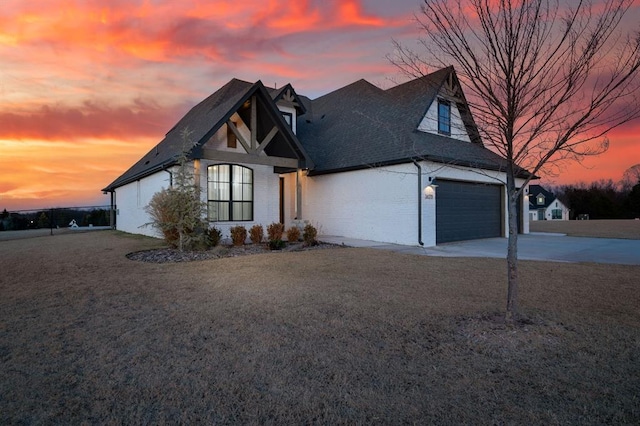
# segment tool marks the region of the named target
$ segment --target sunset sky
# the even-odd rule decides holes
[[[3,0],[0,9],[0,211],[63,206],[107,205],[110,199],[99,192],[154,146],[186,111],[234,77],[280,87],[290,82],[298,93],[314,98],[363,77],[385,89],[402,80],[402,76],[384,57],[392,52],[391,38],[410,44],[419,35],[411,17],[418,9],[419,0],[277,0],[243,1],[101,0]],[[610,134],[611,148],[607,153],[570,167],[550,182],[555,184],[621,178],[625,169],[640,162],[640,121]],[[632,11],[640,21],[639,6]]]

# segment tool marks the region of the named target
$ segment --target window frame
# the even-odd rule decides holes
[[[281,113],[284,119],[285,123],[286,123],[289,125],[290,129],[293,129],[293,113],[284,111],[281,111]],[[288,117],[288,121],[287,119]]]
[[[558,208],[554,209],[552,209],[551,214],[551,218],[554,219],[562,219],[563,217],[563,213],[562,209]]]
[[[444,99],[438,98],[437,107],[437,113],[438,121],[437,125],[438,129],[438,133],[447,136],[451,136],[451,102]],[[447,114],[442,114],[445,110]]]
[[[250,222],[254,220],[254,170],[248,167],[242,165],[229,163],[210,164],[207,168],[207,220],[211,222]],[[212,177],[211,169],[220,167],[227,166],[228,170],[227,174],[218,172],[217,175]],[[214,194],[226,194],[228,199],[216,198]],[[245,171],[249,171],[250,182],[245,181]],[[236,199],[238,190],[240,190],[240,199]],[[215,218],[213,213],[217,203],[217,208]],[[227,213],[221,216],[220,212]],[[245,214],[248,208],[248,215]],[[240,177],[240,182],[238,182],[238,177]],[[220,208],[224,206],[227,208]]]

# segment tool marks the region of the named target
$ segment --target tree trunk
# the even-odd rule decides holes
[[[505,320],[508,324],[514,323],[517,318],[518,312],[518,305],[517,301],[518,295],[518,257],[517,252],[518,230],[518,221],[517,208],[518,196],[513,171],[511,168],[507,173],[508,232],[507,269],[508,283],[507,306]]]

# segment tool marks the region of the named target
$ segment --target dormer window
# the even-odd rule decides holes
[[[540,205],[544,205],[545,201],[545,199],[544,195],[540,194],[537,198],[537,204]]]
[[[451,106],[449,101],[438,99],[438,133],[449,136],[451,135]]]
[[[292,127],[293,121],[293,114],[289,112],[282,112],[283,117],[285,121],[289,126],[290,128],[294,128]]]

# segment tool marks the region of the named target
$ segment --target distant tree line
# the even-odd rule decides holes
[[[78,226],[110,226],[110,213],[108,208],[55,208],[43,210],[10,212],[5,209],[0,213],[0,231],[36,229],[43,228],[59,228],[68,227],[74,219]]]
[[[590,184],[582,183],[571,185],[563,185],[552,190],[558,198],[570,208],[570,219],[576,219],[579,215],[587,214],[590,219],[627,219],[640,218],[640,180],[633,184],[622,182],[616,183],[612,180],[600,180]]]

